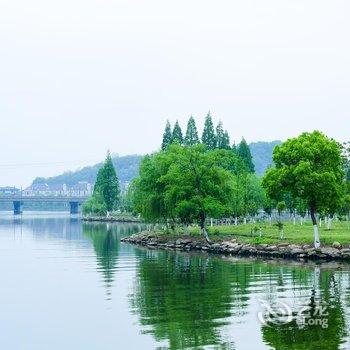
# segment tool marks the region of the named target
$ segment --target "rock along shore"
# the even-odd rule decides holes
[[[152,233],[148,232],[142,232],[121,239],[122,242],[145,246],[149,248],[168,249],[186,251],[200,251],[226,255],[239,256],[281,258],[303,260],[335,260],[350,261],[350,246],[343,246],[336,242],[331,246],[326,246],[316,250],[313,246],[305,244],[301,245],[287,243],[271,244],[252,244],[242,243],[233,238],[213,242],[212,244],[208,244],[202,237],[196,237],[180,235],[176,236],[172,235]]]

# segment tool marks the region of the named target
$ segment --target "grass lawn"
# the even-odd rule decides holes
[[[225,236],[232,236],[239,241],[250,243],[267,243],[271,244],[284,242],[300,244],[313,244],[313,228],[311,222],[307,222],[302,225],[298,222],[294,226],[292,222],[284,222],[284,240],[279,240],[279,230],[273,221],[272,225],[269,223],[243,224],[236,226],[232,225],[224,226],[218,226],[208,227],[208,231],[212,239],[219,238],[225,238]],[[335,241],[336,241],[342,244],[350,244],[350,227],[348,222],[333,221],[331,230],[327,230],[324,224],[319,228],[321,244],[326,245],[330,245]],[[195,227],[191,227],[190,231],[191,235],[199,235],[199,229]],[[259,229],[261,227],[262,229],[262,237],[259,237],[259,230],[251,235],[251,231],[255,228]]]

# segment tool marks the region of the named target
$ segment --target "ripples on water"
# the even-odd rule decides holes
[[[10,216],[0,216],[0,340],[2,349],[167,349],[286,349],[349,349],[350,287],[349,266],[344,264],[302,264],[290,262],[262,261],[144,249],[120,243],[120,238],[142,229],[139,225],[82,223],[79,219],[54,215],[28,216],[15,220]],[[311,324],[297,324],[297,313],[302,305],[307,312],[314,312],[318,303],[327,306],[327,328]],[[258,322],[258,314],[267,302],[272,305],[288,305],[293,315],[289,323],[278,322],[273,313],[266,313],[275,324]]]

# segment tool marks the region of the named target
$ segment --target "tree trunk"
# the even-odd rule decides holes
[[[211,217],[210,222],[210,226],[213,227],[213,219]]]
[[[208,233],[206,229],[205,223],[206,219],[204,213],[203,213],[201,214],[200,215],[200,223],[201,233],[204,237],[207,243],[210,244],[212,243],[210,239],[209,238]]]
[[[244,224],[247,224],[247,220],[245,216],[244,219]]]
[[[236,227],[238,224],[238,219],[239,218],[235,217],[235,220],[234,223]]]
[[[284,229],[283,228],[279,230],[281,231],[279,232],[280,234],[280,239],[283,240],[284,238]]]
[[[311,213],[310,211],[313,226],[314,236],[314,246],[317,250],[320,246],[320,241],[318,228],[317,221],[315,214],[314,209],[311,209]]]
[[[332,226],[332,216],[330,216],[329,218],[328,216],[327,225],[327,230],[331,230]]]
[[[322,227],[322,218],[320,218],[319,221],[319,227]]]
[[[296,225],[296,218],[294,213],[293,218],[293,225]]]

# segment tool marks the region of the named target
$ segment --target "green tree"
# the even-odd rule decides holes
[[[209,217],[216,218],[230,213],[233,193],[232,179],[233,174],[222,166],[223,154],[215,151],[211,152],[207,152],[206,148],[202,145],[198,145],[190,148],[171,147],[169,151],[173,153],[173,160],[167,174],[163,179],[166,184],[165,198],[169,206],[173,207],[177,216],[184,216],[197,222],[200,226],[201,232],[207,241],[210,242],[206,228],[206,219]],[[226,151],[228,158],[232,156],[232,152]]]
[[[109,212],[116,208],[118,203],[120,194],[118,178],[113,164],[111,156],[108,150],[106,159],[103,166],[98,172],[96,181],[93,192],[93,197],[97,198],[105,204],[107,212],[109,216]]]
[[[204,145],[195,145],[191,147],[185,147],[178,145],[171,145],[166,152],[161,152],[145,158],[141,165],[140,176],[135,182],[134,203],[136,208],[145,220],[156,222],[170,222],[172,226],[177,222],[188,224],[192,222],[199,223],[203,236],[209,241],[206,229],[206,219],[210,217],[214,218],[230,213],[233,191],[232,182],[235,158],[231,151],[221,150],[207,151]]]
[[[247,143],[243,137],[237,148],[237,152],[239,156],[243,159],[249,172],[254,173],[255,171],[254,163],[253,162],[251,152]]]
[[[84,215],[92,214],[100,216],[103,216],[107,214],[107,210],[106,206],[101,197],[102,196],[95,196],[97,195],[90,197],[84,204],[82,208],[82,211]]]
[[[210,112],[208,112],[208,113],[205,120],[204,128],[202,136],[202,142],[206,147],[208,150],[212,150],[216,148],[216,146],[217,142],[213,124]]]
[[[311,133],[303,133],[299,137],[290,139],[285,142],[280,146],[276,146],[273,155],[273,159],[275,163],[275,167],[268,170],[265,175],[263,180],[263,184],[267,191],[269,196],[278,200],[282,198],[285,194],[290,193],[293,199],[300,199],[305,202],[310,212],[314,229],[314,244],[317,249],[320,245],[316,213],[323,210],[330,211],[340,207],[344,193],[344,177],[343,164],[340,147],[334,140],[328,138],[318,130]]]
[[[233,143],[231,148],[234,153],[238,154],[237,149],[237,147],[235,143]]]
[[[191,116],[188,121],[186,135],[184,140],[184,144],[187,146],[191,146],[195,145],[199,143],[199,139],[197,130],[194,118]]]
[[[164,195],[166,184],[161,180],[166,174],[170,166],[172,160],[169,156],[169,150],[157,153],[144,157],[141,163],[139,173],[139,177],[134,180],[132,185],[134,189],[133,194],[133,200],[134,210],[141,214],[141,217],[145,220],[153,223],[160,222],[167,223],[168,219],[175,219],[174,216],[166,205]]]
[[[183,138],[183,136],[181,128],[177,120],[176,123],[175,123],[172,135],[172,143],[176,143],[182,145],[184,141]]]
[[[230,140],[228,132],[223,129],[223,125],[221,121],[220,121],[217,126],[216,129],[216,147],[220,149],[230,149]]]
[[[171,126],[169,121],[167,121],[163,136],[163,138],[161,148],[163,151],[167,149],[167,148],[172,142],[172,135]]]
[[[223,138],[221,143],[221,147],[220,148],[229,150],[231,149],[230,144],[230,138],[228,133],[226,129],[223,135]]]

